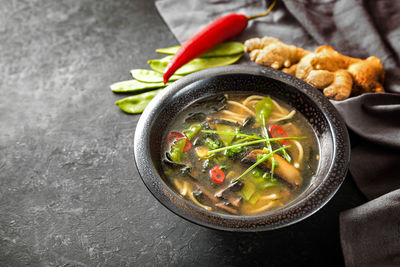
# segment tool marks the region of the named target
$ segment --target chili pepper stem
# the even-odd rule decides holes
[[[270,6],[266,12],[259,14],[251,16],[247,16],[247,19],[250,20],[268,15],[275,5],[276,4],[276,0],[274,0],[272,4]]]

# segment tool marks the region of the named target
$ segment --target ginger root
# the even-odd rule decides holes
[[[365,60],[346,56],[341,54],[329,46],[320,46],[313,52],[291,45],[286,44],[275,38],[271,37],[266,37],[262,38],[254,38],[247,40],[244,44],[246,53],[247,51],[251,59],[258,64],[278,69],[302,79],[323,91],[324,95],[335,100],[343,100],[351,96],[357,95],[369,92],[384,92],[383,85],[385,73],[380,59],[372,56]]]

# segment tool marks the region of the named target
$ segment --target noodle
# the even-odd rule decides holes
[[[286,113],[287,111],[278,104],[275,100],[271,99],[271,100],[274,105],[279,111],[281,113]]]
[[[181,195],[186,196],[188,189],[187,183],[185,180],[183,183],[183,189],[181,191]]]
[[[299,152],[299,156],[297,162],[299,165],[301,161],[302,161],[304,152],[303,149],[302,145],[296,140],[292,140],[293,144],[294,142]]]
[[[274,120],[269,121],[272,122],[277,122],[279,121],[294,118],[292,117],[296,114],[296,110],[293,110],[285,116]]]
[[[276,200],[278,199],[278,195],[276,194],[269,194],[271,195],[262,196],[258,199],[262,200]]]
[[[178,179],[174,179],[174,184],[175,182],[176,187],[180,193],[182,191],[183,187],[178,181]]]
[[[260,213],[269,209],[273,207],[275,203],[275,201],[270,201],[269,203],[264,206],[260,207],[260,208],[249,211],[249,213]]]
[[[201,204],[193,195],[193,193],[190,193],[189,196],[194,203],[203,208],[209,211],[213,210],[212,209],[211,207]]]
[[[187,186],[187,182],[185,181],[184,180],[183,185],[178,182],[178,179],[174,179],[174,184],[175,182],[176,187],[181,195],[184,196],[186,196],[188,190]]]
[[[247,107],[244,105],[238,102],[234,101],[232,101],[228,100],[227,103],[233,105],[234,105],[243,109],[252,115],[255,116],[256,114]]]
[[[242,117],[241,114],[236,113],[231,111],[226,110],[223,110],[219,112],[226,115],[229,115],[231,118],[242,121],[242,123],[245,119],[245,117]]]
[[[251,100],[253,101],[248,101],[246,104],[247,108],[248,107],[254,108],[255,104],[260,100]]]
[[[264,99],[264,96],[256,95],[252,95],[248,97],[243,101],[243,103],[241,104],[246,105],[247,105],[248,102],[256,99],[261,100],[263,97]]]

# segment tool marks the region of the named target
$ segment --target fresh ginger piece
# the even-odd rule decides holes
[[[286,44],[275,38],[271,37],[265,37],[263,38],[254,38],[250,39],[245,42],[245,51],[249,53],[251,59],[258,64],[278,69],[304,80],[314,86],[322,90],[327,97],[337,100],[342,100],[347,98],[351,95],[357,95],[369,92],[384,92],[383,85],[385,74],[381,61],[375,57],[370,57],[365,60],[346,56],[341,54],[329,46],[320,46],[313,52],[291,45]]]
[[[319,70],[325,70],[333,72],[340,69],[346,69],[351,64],[355,62],[360,59],[348,57],[341,54],[329,46],[321,46],[317,48],[313,54],[314,56],[311,62],[314,69]]]
[[[365,60],[361,60],[349,66],[348,71],[352,75],[354,82],[353,90],[352,94],[356,95],[368,92],[385,92],[382,85],[384,81],[385,75],[384,68],[383,70],[382,64],[379,58],[371,56]]]
[[[246,41],[245,40],[244,46],[245,52],[247,52],[249,53],[254,50],[261,50],[265,47],[273,43],[282,43],[279,39],[271,37],[264,37],[262,38],[252,38]]]
[[[282,69],[283,72],[290,74],[294,76],[296,75],[297,64],[293,64],[292,66],[288,67]]]
[[[305,54],[309,53],[308,51],[297,47],[293,45],[288,45],[275,38],[267,37],[262,38],[253,38],[248,40],[244,43],[245,51],[249,53],[251,59],[258,64],[263,65],[269,66],[276,69],[280,69],[282,67],[288,68],[299,61]]]
[[[335,100],[342,100],[347,99],[350,95],[352,90],[353,80],[350,74],[347,70],[339,70],[334,73],[334,79],[332,83],[327,87],[323,90],[324,95]]]
[[[330,85],[334,80],[335,75],[331,72],[326,70],[311,70],[308,75],[305,81],[318,88],[324,88]]]

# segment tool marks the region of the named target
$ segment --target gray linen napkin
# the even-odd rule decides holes
[[[341,213],[340,220],[341,241],[346,266],[399,266],[400,252],[400,189],[400,174],[397,170],[400,165],[400,93],[400,21],[400,1],[385,0],[377,1],[345,0],[281,0],[269,15],[250,22],[246,30],[235,39],[241,42],[252,37],[273,36],[285,42],[311,50],[320,45],[329,45],[346,55],[364,58],[373,55],[381,59],[386,71],[385,90],[390,93],[380,94],[366,94],[343,101],[332,101],[344,119],[349,129],[353,133],[350,171],[359,188],[371,201],[359,207]],[[261,0],[234,0],[230,1],[212,0],[199,1],[195,0],[158,0],[156,5],[161,15],[179,42],[185,41],[198,30],[218,17],[231,13],[239,13],[250,15],[261,13],[266,10],[266,2]]]

